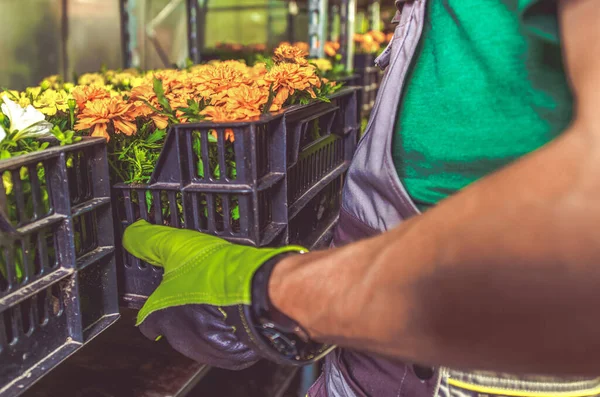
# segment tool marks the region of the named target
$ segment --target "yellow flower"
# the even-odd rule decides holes
[[[47,89],[48,88],[52,88],[57,90],[61,88],[63,84],[63,81],[61,76],[57,75],[53,75],[45,78],[39,85]]]
[[[110,84],[120,86],[131,86],[132,82],[137,76],[134,75],[128,72],[122,72],[120,73],[115,73],[111,75],[107,75],[107,78],[110,83]]]
[[[25,89],[26,94],[31,96],[34,100],[42,93],[42,87],[38,86],[36,87],[29,87]]]
[[[18,104],[23,108],[25,108],[30,105],[31,105],[31,102],[28,95],[24,92],[19,92],[14,90],[10,90],[9,92],[8,90],[9,98]]]
[[[319,58],[321,59],[312,59],[310,62],[316,66],[320,71],[325,72],[332,70],[333,66],[332,67],[332,63],[329,59],[325,59]]]
[[[133,88],[140,86],[143,84],[144,84],[144,77],[139,76],[135,76],[131,78],[130,85]]]
[[[98,86],[104,86],[105,82],[104,78],[101,74],[97,73],[87,73],[79,77],[78,83],[79,85]]]
[[[45,115],[48,116],[53,116],[57,114],[57,112],[67,112],[69,108],[68,102],[71,97],[67,92],[63,91],[57,91],[52,89],[48,89],[39,95],[34,101],[33,106]]]

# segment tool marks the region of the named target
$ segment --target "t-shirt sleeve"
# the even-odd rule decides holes
[[[518,0],[518,8],[520,19],[529,33],[554,43],[559,43],[560,39],[557,10],[557,0]]]

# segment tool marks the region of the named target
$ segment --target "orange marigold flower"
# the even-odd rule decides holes
[[[274,52],[274,58],[275,62],[284,63],[293,63],[301,65],[307,65],[308,63],[306,58],[308,54],[301,48],[292,46],[284,45],[280,45]]]
[[[373,36],[367,33],[363,35],[361,34],[355,34],[354,39],[355,43],[359,45],[362,52],[371,53],[377,52],[380,48],[380,44],[374,40]]]
[[[374,41],[363,41],[360,46],[363,52],[372,53],[373,53],[377,52],[380,48],[380,44]]]
[[[146,76],[146,80],[148,84],[152,87],[153,86],[154,78],[161,80],[165,93],[175,90],[183,89],[185,85],[186,74],[182,71],[167,69],[161,70],[150,73]]]
[[[357,33],[355,33],[353,37],[354,42],[357,43],[362,43],[365,39],[365,35]]]
[[[370,35],[373,39],[374,41],[380,44],[384,43],[386,40],[386,36],[383,32],[379,31],[371,31],[366,34]]]
[[[131,99],[136,100],[146,101],[153,104],[153,103],[157,98],[152,85],[145,84],[134,88],[131,90],[130,95]]]
[[[262,90],[246,85],[241,86],[230,89],[225,107],[234,118],[236,120],[242,120],[255,119],[260,117],[261,109],[268,101],[268,90]]]
[[[205,116],[206,120],[213,121],[217,122],[232,121],[228,112],[224,107],[220,106],[208,106],[203,110],[201,111],[201,115]]]
[[[252,85],[252,77],[246,66],[245,69],[228,67],[227,64],[216,64],[206,68],[202,69],[194,74],[191,78],[195,91],[194,95],[210,100],[212,104],[216,105],[223,104],[226,100],[229,89],[243,85]]]
[[[308,43],[306,42],[295,42],[292,46],[298,48],[307,54],[309,53],[310,47]]]
[[[89,129],[92,136],[103,137],[109,140],[110,136],[108,132],[108,127],[112,125],[114,129],[115,133],[121,133],[129,136],[134,134],[137,130],[135,122],[135,112],[133,112],[133,104],[126,103],[121,99],[113,96],[112,98],[96,100],[88,103],[84,109],[79,115],[75,130],[80,131]]]
[[[147,103],[149,103],[156,108],[160,108],[157,97],[154,91],[153,86],[146,84],[131,89],[130,100],[134,105],[133,112],[138,117],[150,117],[155,124],[156,127],[160,129],[166,129],[168,126],[168,119],[166,116],[157,114]]]
[[[84,109],[87,103],[94,100],[109,98],[111,95],[109,91],[102,87],[96,86],[77,86],[72,90],[72,95],[75,100],[80,111]]]
[[[273,89],[277,92],[274,102],[277,105],[282,106],[289,96],[294,94],[296,90],[308,92],[314,99],[316,96],[313,91],[313,87],[321,87],[321,81],[317,74],[313,66],[303,66],[296,64],[277,64],[266,74],[265,81],[273,83]]]
[[[328,57],[333,57],[337,54],[337,50],[333,44],[332,42],[327,42],[325,45],[324,49],[325,53]]]
[[[241,121],[235,118],[237,115],[231,114],[225,107],[208,106],[200,113],[206,117],[206,120],[217,122],[222,122]],[[229,129],[225,129],[225,139],[234,143],[235,137],[233,130]],[[218,138],[217,131],[214,130],[210,132],[217,140]]]
[[[262,44],[255,44],[250,46],[251,49],[255,51],[262,52],[266,51],[267,50],[267,46],[266,45],[261,43]]]
[[[255,78],[261,78],[265,76],[267,72],[266,64],[264,63],[256,63],[253,67],[250,72],[254,79]]]

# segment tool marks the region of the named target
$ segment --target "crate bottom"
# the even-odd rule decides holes
[[[68,339],[63,345],[51,353],[45,358],[37,363],[36,365],[25,370],[21,376],[15,379],[0,390],[0,395],[3,397],[15,397],[23,393],[35,383],[50,372],[50,370],[57,366],[72,355],[83,346],[81,343]]]
[[[339,219],[339,215],[332,220],[323,232],[317,235],[313,241],[309,244],[311,251],[321,250],[329,248],[333,238],[334,231]]]

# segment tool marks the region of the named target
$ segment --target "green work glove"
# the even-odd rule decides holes
[[[259,267],[272,258],[287,252],[301,252],[307,250],[301,247],[291,246],[275,249],[262,249],[232,244],[220,238],[190,230],[153,225],[141,219],[128,227],[124,233],[123,246],[132,255],[152,265],[165,268],[162,283],[149,298],[138,314],[138,326],[152,313],[170,307],[191,304],[206,304],[216,306],[247,305],[251,304],[251,287],[253,275]]]
[[[150,264],[164,268],[164,276],[160,285],[150,297],[138,314],[138,324],[145,335],[154,340],[163,335],[175,349],[199,362],[227,369],[239,369],[247,367],[264,357],[270,337],[263,338],[256,333],[256,322],[249,318],[253,294],[253,278],[260,267],[273,267],[276,260],[286,254],[304,252],[304,247],[291,246],[275,249],[262,249],[232,244],[220,238],[194,231],[153,225],[141,220],[126,228],[122,243],[129,253]],[[324,345],[315,350],[313,345],[312,350],[320,352],[325,350]],[[261,288],[266,291],[267,282],[263,280]]]

